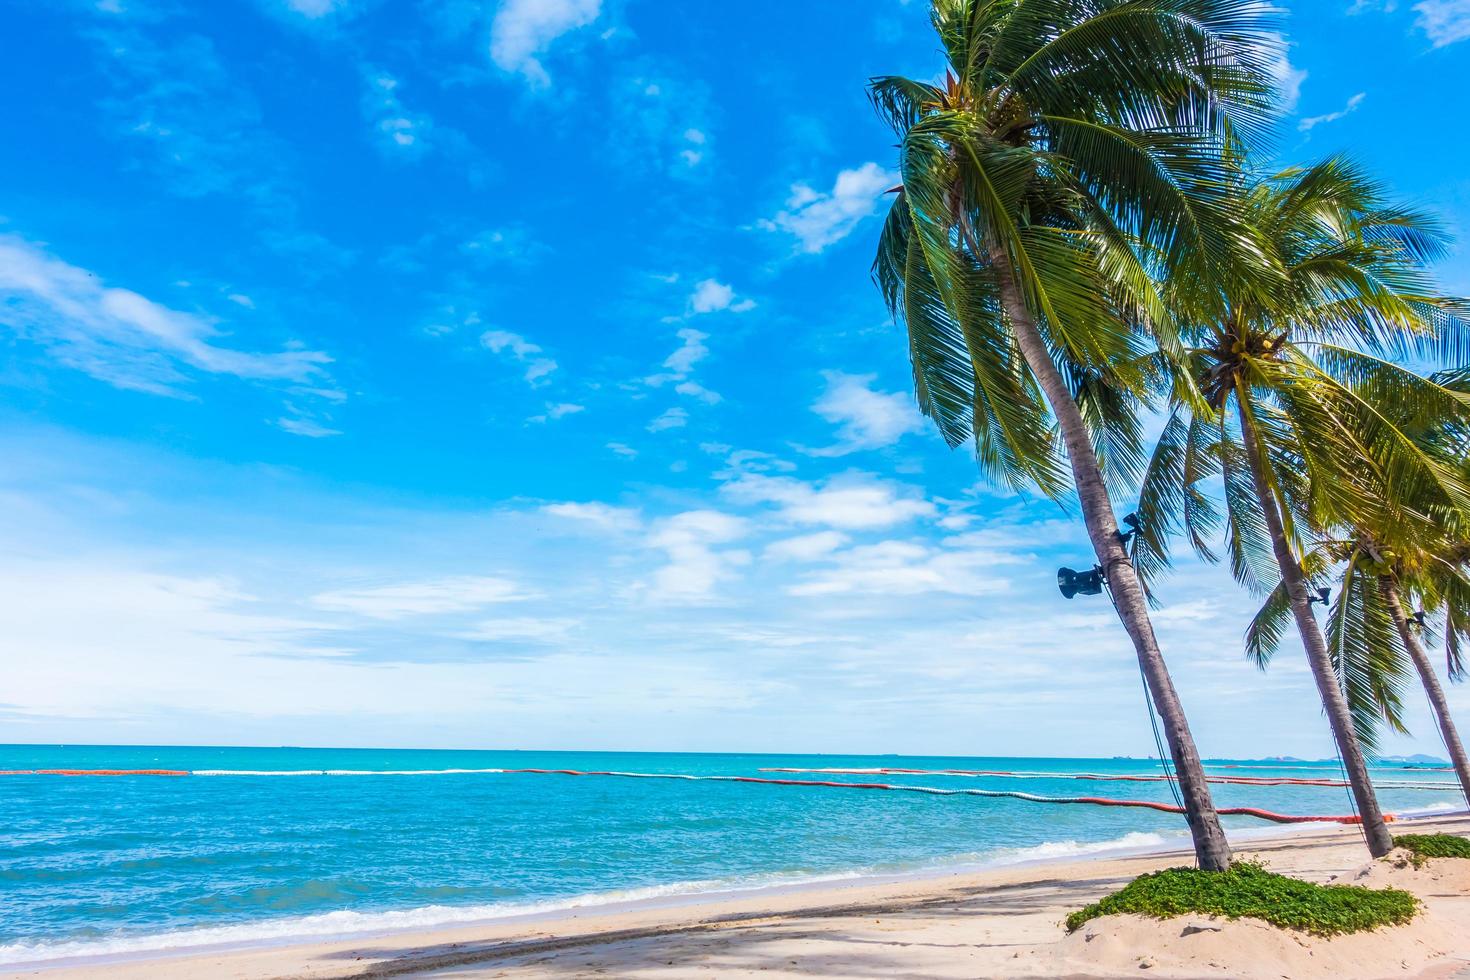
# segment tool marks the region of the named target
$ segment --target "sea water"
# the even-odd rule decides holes
[[[0,746],[0,771],[47,768],[295,771],[417,771],[415,775],[144,777],[0,776],[0,963],[332,936],[430,926],[619,901],[1082,854],[1114,847],[1188,843],[1182,817],[1150,810],[1036,803],[1022,800],[719,782],[438,771],[455,769],[543,768],[757,776],[774,767],[968,769],[1157,774],[1154,760],[610,753],[191,747]],[[1168,783],[928,775],[792,774],[788,778],[1006,790],[1050,796],[1100,796],[1172,802]],[[1218,806],[1250,805],[1290,814],[1349,814],[1352,805],[1344,788],[1217,785]],[[1430,812],[1462,807],[1449,773],[1377,770],[1379,780],[1444,780],[1443,790],[1383,789],[1380,798],[1389,812]],[[1271,763],[1269,768],[1215,769],[1219,774],[1336,777],[1330,765]],[[1232,832],[1271,826],[1248,817],[1225,820]]]

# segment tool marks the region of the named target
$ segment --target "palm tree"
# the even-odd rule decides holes
[[[1435,296],[1422,270],[1445,246],[1436,224],[1423,215],[1388,205],[1380,188],[1345,160],[1338,158],[1240,185],[1240,212],[1257,236],[1261,257],[1277,268],[1281,279],[1266,290],[1252,277],[1228,274],[1171,281],[1171,301],[1194,321],[1195,346],[1182,360],[1210,407],[1204,414],[1180,404],[1145,480],[1145,525],[1163,505],[1186,505],[1182,518],[1198,548],[1213,527],[1215,514],[1199,502],[1198,481],[1216,467],[1222,476],[1231,567],[1239,581],[1271,595],[1248,641],[1257,658],[1267,658],[1287,618],[1294,619],[1375,857],[1393,846],[1368,774],[1357,723],[1376,706],[1370,692],[1341,680],[1333,649],[1314,615],[1314,574],[1321,572],[1309,549],[1315,531],[1338,526],[1400,526],[1412,517],[1410,506],[1430,506],[1439,514],[1463,513],[1470,497],[1463,481],[1419,447],[1386,407],[1415,405],[1418,413],[1447,419],[1465,411],[1461,397],[1377,355],[1433,343],[1462,345],[1466,334],[1456,306]],[[1391,494],[1363,494],[1357,485],[1365,472]],[[1390,403],[1362,396],[1360,385],[1369,385]],[[1139,542],[1144,551],[1160,547],[1156,538]]]
[[[1378,507],[1379,525],[1350,527],[1344,540],[1325,540],[1319,548],[1339,569],[1339,593],[1330,616],[1328,634],[1362,745],[1373,752],[1380,719],[1403,731],[1401,688],[1410,663],[1419,677],[1466,800],[1470,804],[1470,762],[1449,711],[1448,703],[1420,636],[1428,624],[1426,610],[1443,613],[1450,677],[1457,678],[1464,674],[1459,644],[1467,626],[1465,616],[1470,604],[1470,541],[1465,540],[1466,515],[1446,512],[1433,500],[1386,502],[1407,504],[1393,524],[1380,519],[1394,514],[1393,506]],[[1467,456],[1470,442],[1452,417],[1406,415],[1403,394],[1379,391],[1370,382],[1359,393],[1376,404],[1429,455],[1448,467],[1470,468]],[[1371,469],[1359,473],[1356,484],[1363,493],[1388,496],[1388,488],[1373,485]],[[1267,605],[1252,630],[1273,628],[1266,620],[1274,613]],[[1464,380],[1453,374],[1434,377],[1451,388],[1460,387]],[[1410,617],[1405,603],[1416,600],[1424,607]]]
[[[1391,556],[1379,556],[1388,560],[1378,579],[1378,587],[1398,635],[1419,677],[1467,803],[1470,804],[1470,761],[1450,714],[1448,702],[1415,627],[1423,628],[1422,623],[1412,625],[1403,603],[1405,577],[1402,566],[1391,560]],[[1466,580],[1463,557],[1455,567],[1444,562],[1444,554],[1430,556],[1435,566],[1419,570],[1420,583],[1430,585],[1426,592],[1438,591],[1452,602],[1470,597],[1470,581]],[[1458,663],[1452,659],[1452,678],[1464,672]],[[1462,544],[1460,550],[1470,553]],[[1451,635],[1456,635],[1452,624]]]
[[[1164,347],[1175,343],[1153,276],[1194,256],[1215,256],[1234,247],[1234,228],[1220,190],[1230,134],[1249,134],[1267,118],[1273,99],[1267,68],[1272,56],[1267,6],[1230,0],[933,0],[931,16],[949,65],[942,85],[891,76],[874,78],[870,90],[874,105],[898,135],[901,182],[885,225],[873,271],[893,314],[907,325],[918,402],[952,447],[973,439],[981,469],[994,478],[1063,499],[1069,488],[1053,430],[1056,426],[1092,544],[1162,720],[1201,868],[1223,870],[1231,859],[1185,716],[1154,635],[1144,594],[1121,538],[1096,446],[1130,444],[1131,399],[1146,389],[1148,348],[1137,327],[1146,322]]]

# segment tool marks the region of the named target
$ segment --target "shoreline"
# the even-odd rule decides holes
[[[385,963],[399,963],[390,972],[395,975],[430,968],[436,957],[424,951],[442,951],[439,956],[504,958],[495,950],[531,955],[536,951],[630,941],[672,930],[700,929],[712,922],[734,923],[786,916],[807,917],[818,910],[837,914],[904,897],[931,897],[956,888],[997,887],[1048,881],[1083,882],[1104,876],[1115,866],[1138,867],[1136,873],[1177,864],[1191,854],[1187,834],[1130,846],[1126,837],[1088,845],[1079,853],[960,863],[891,873],[815,876],[787,883],[705,888],[626,898],[613,891],[573,897],[548,908],[454,919],[452,907],[445,906],[446,919],[405,925],[290,934],[195,945],[158,946],[136,950],[0,963],[0,976],[64,979],[102,974],[123,978],[171,975],[186,976],[380,976]],[[1324,823],[1237,830],[1230,835],[1238,853],[1312,847],[1314,840],[1361,848],[1357,828]],[[1470,832],[1470,814],[1460,810],[1400,818],[1400,823],[1448,825],[1460,833]],[[333,972],[333,963],[346,953],[370,946],[370,954],[359,958],[347,972]],[[1065,846],[1069,841],[1020,850]]]

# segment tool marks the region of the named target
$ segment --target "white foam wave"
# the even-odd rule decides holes
[[[341,910],[304,916],[257,920],[229,925],[186,928],[159,933],[80,940],[18,942],[0,945],[0,966],[10,968],[84,957],[131,958],[204,949],[278,945],[473,924],[521,916],[554,914],[579,909],[715,897],[766,889],[816,886],[874,878],[926,875],[938,872],[1071,858],[1121,851],[1155,850],[1186,837],[1133,831],[1119,838],[1097,842],[1061,841],[954,856],[918,865],[876,865],[829,873],[775,872],[721,880],[697,880],[538,901],[457,906],[431,905],[411,909],[373,912]]]

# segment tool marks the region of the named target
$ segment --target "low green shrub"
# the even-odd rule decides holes
[[[1447,834],[1408,834],[1394,837],[1394,844],[1409,851],[1417,858],[1470,858],[1470,839]]]
[[[1258,864],[1239,863],[1220,873],[1180,867],[1142,875],[1119,891],[1068,916],[1065,924],[1070,932],[1099,916],[1130,913],[1161,919],[1191,914],[1205,914],[1230,918],[1256,918],[1276,926],[1325,937],[1408,923],[1419,910],[1419,901],[1410,893],[1397,889],[1371,889],[1361,886],[1321,885],[1269,872]]]

